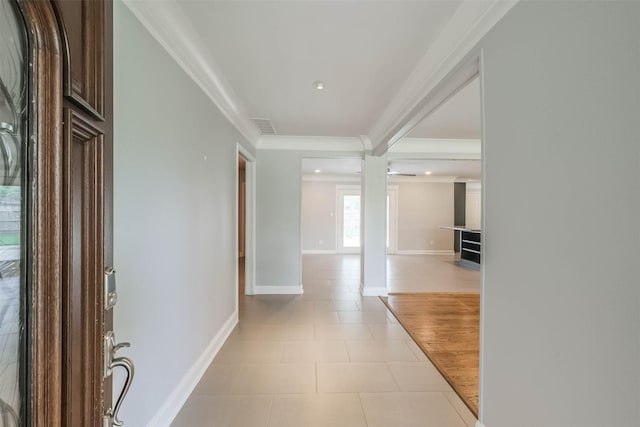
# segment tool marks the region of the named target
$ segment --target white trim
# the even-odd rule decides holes
[[[485,425],[478,420],[477,420],[475,424],[475,427],[486,427]]]
[[[397,250],[396,255],[455,255],[454,250]]]
[[[302,285],[282,286],[258,285],[254,287],[255,295],[267,295],[265,294],[274,295],[299,295],[303,294],[303,289]]]
[[[354,182],[361,183],[361,178],[359,174],[349,175],[327,174],[303,174],[302,179],[303,182]]]
[[[311,254],[324,255],[332,255],[337,254],[337,250],[313,250],[315,249],[307,250],[303,249],[302,252],[303,255]]]
[[[356,195],[360,197],[361,203],[361,213],[362,211],[362,190],[361,185],[341,185],[339,184],[335,186],[335,207],[336,211],[334,216],[335,220],[335,240],[336,252],[340,254],[361,254],[361,247],[344,247],[342,238],[344,231],[343,225],[344,217],[344,196],[349,195],[354,196]],[[362,237],[363,228],[361,218],[360,227],[360,232]]]
[[[246,112],[238,97],[209,52],[206,44],[196,31],[194,26],[178,2],[151,2],[132,0],[123,0],[125,4],[147,30],[214,103],[235,128],[255,147],[257,143],[260,132]]]
[[[295,136],[273,135],[263,135],[259,137],[257,144],[257,149],[262,150],[281,150],[306,151],[352,152],[362,154],[363,150],[363,139],[359,137],[335,137],[313,136]]]
[[[487,247],[487,242],[485,237],[482,242],[482,251],[485,255],[481,255],[480,294],[480,317],[479,340],[479,378],[478,401],[478,418],[484,418],[484,410],[485,360],[485,303],[486,299],[485,294],[485,270]],[[486,126],[485,106],[484,57],[484,52],[481,48],[479,55],[479,72],[480,94],[482,141],[484,155],[482,159],[481,172],[481,229],[486,237],[487,234],[486,221],[486,170],[486,136],[485,132]],[[476,427],[482,427],[482,423],[481,425]]]
[[[481,159],[481,139],[444,139],[422,138],[402,138],[400,144],[397,144],[390,148],[387,154],[388,159],[399,158],[403,158],[407,155],[413,155],[420,158],[451,159]]]
[[[360,292],[362,296],[388,296],[388,292],[386,287],[367,287],[362,284],[360,286]]]
[[[201,354],[160,407],[153,418],[145,425],[148,427],[169,427],[191,394],[238,322],[238,311],[234,311],[214,337],[202,354]]]
[[[453,71],[460,66],[481,40],[513,6],[517,4],[518,0],[495,0],[479,2],[475,0],[465,0],[418,63],[408,78],[377,120],[368,134],[373,144],[375,154],[381,154],[394,143],[388,143],[400,134],[405,135],[409,132],[405,127],[411,119],[416,119],[423,103],[433,95],[434,89]],[[441,99],[434,108],[445,99]]]
[[[389,229],[389,245],[387,248],[387,254],[396,254],[398,251],[398,223],[399,185],[389,185],[389,183],[394,181],[387,179],[387,194],[389,202],[389,214],[387,218],[387,221]]]
[[[241,154],[246,159],[245,168],[245,254],[245,295],[253,295],[254,291],[256,274],[256,267],[255,263],[256,257],[256,225],[255,204],[256,175],[255,171],[256,165],[255,159],[247,149],[239,143],[236,143],[236,193],[235,197],[236,215],[236,236],[238,236],[238,230],[239,226],[237,216],[239,206],[238,199],[238,180],[239,182],[238,159]],[[236,263],[236,291],[239,285],[238,266]],[[236,238],[236,254],[238,251],[238,243]],[[236,309],[239,303],[238,297],[236,297]]]

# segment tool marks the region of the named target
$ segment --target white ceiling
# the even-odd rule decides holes
[[[430,178],[445,177],[456,177],[460,180],[481,180],[481,160],[437,160],[415,159],[395,159],[388,162],[388,167],[392,171],[404,174],[414,174],[420,177],[427,177],[425,171],[431,171]],[[357,158],[344,158],[340,159],[332,158],[304,158],[302,161],[302,173],[305,175],[349,175],[354,176],[361,172],[361,164],[362,160]],[[314,172],[317,170],[321,171],[318,173]]]
[[[431,160],[411,159],[409,160],[392,160],[388,163],[390,170],[404,174],[415,174],[418,176],[428,176],[424,173],[428,171],[432,172],[430,177],[456,177],[464,180],[468,179],[477,180],[481,179],[481,160]]]
[[[468,85],[453,96],[420,123],[408,136],[412,138],[462,139],[481,139],[481,112],[479,80],[477,78]]]
[[[209,50],[211,55],[250,116],[270,119],[277,133],[283,135],[356,136],[366,134],[459,6],[461,0],[427,1],[365,1],[184,1],[180,4]],[[321,79],[327,84],[324,92],[313,89],[311,83]]]

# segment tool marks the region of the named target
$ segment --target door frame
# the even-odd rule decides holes
[[[24,18],[27,29],[29,44],[29,131],[31,142],[27,160],[27,180],[31,190],[25,203],[27,235],[25,257],[29,296],[26,303],[27,315],[25,336],[27,340],[28,385],[27,411],[32,425],[60,426],[62,421],[62,321],[61,317],[62,273],[62,233],[63,195],[62,136],[63,58],[63,32],[59,25],[56,14],[51,3],[42,1],[19,0],[17,4]]]
[[[238,218],[239,206],[239,160],[241,156],[246,161],[245,168],[245,295],[255,295],[255,285],[256,271],[255,267],[256,255],[256,247],[255,243],[256,233],[256,217],[255,213],[256,199],[255,189],[256,187],[256,159],[246,148],[239,143],[236,143],[235,176],[235,231],[234,248],[235,270],[235,280],[236,312],[239,307],[238,287],[239,285],[239,264],[238,260],[239,246],[238,238],[239,232],[239,222]]]
[[[396,254],[398,250],[398,199],[399,185],[388,185],[387,190],[387,194],[389,198],[389,214],[387,218],[387,221],[389,229],[389,245],[387,248],[387,254]]]
[[[343,196],[348,195],[357,195],[360,197],[361,207],[361,214],[362,212],[362,192],[361,185],[336,185],[336,212],[335,216],[336,248],[336,253],[341,254],[361,254],[361,247],[355,248],[346,248],[342,246],[343,220]],[[362,215],[359,216],[361,217],[360,224],[360,233],[362,238]]]
[[[411,116],[404,120],[404,126],[398,126],[394,132],[387,137],[388,143],[374,149],[374,153],[380,155],[386,154],[400,139],[404,137],[442,104],[477,77],[480,85],[481,137],[481,189],[480,193],[481,207],[481,229],[483,234],[487,234],[486,221],[486,163],[485,148],[486,144],[485,107],[484,54],[482,48],[474,48],[455,65],[450,72],[446,75],[427,93],[420,97],[415,108],[411,112]],[[485,319],[486,315],[485,306],[485,280],[486,258],[484,254],[481,258],[480,272],[480,322],[479,369],[479,389],[478,420],[481,425],[484,417],[483,407],[485,378],[484,377],[484,355]],[[487,253],[487,243],[483,235],[483,254]]]

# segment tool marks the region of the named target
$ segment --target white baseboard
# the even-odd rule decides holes
[[[475,427],[486,427],[485,425],[478,420],[479,421],[476,421]]]
[[[394,254],[401,255],[455,255],[455,252],[452,250],[399,250]]]
[[[302,250],[302,253],[303,255],[308,254],[322,254],[333,255],[337,253],[337,251],[335,250]]]
[[[238,313],[236,310],[227,320],[198,359],[194,363],[161,406],[154,417],[147,423],[147,427],[169,427],[187,400],[210,365],[224,343],[231,333],[238,322]]]
[[[360,286],[360,292],[362,296],[386,296],[388,295],[387,288],[385,287],[367,287],[362,284]]]
[[[267,294],[280,295],[296,295],[303,294],[303,289],[302,285],[286,286],[272,286],[256,285],[254,288],[254,295],[263,295]]]

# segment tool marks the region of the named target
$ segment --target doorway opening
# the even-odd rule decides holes
[[[255,277],[255,158],[241,145],[237,143],[236,194],[236,233],[236,267],[236,307],[241,308],[245,295],[254,295]]]
[[[354,292],[359,289],[360,280],[361,210],[361,181],[362,159],[358,158],[302,158],[301,164],[301,245],[302,282],[306,292],[312,292],[314,286],[327,280],[353,287]],[[334,272],[335,277],[319,277],[320,265]]]
[[[238,296],[241,300],[245,293],[245,263],[246,235],[246,159],[240,155],[238,159],[238,209],[237,213],[238,217],[238,254]]]
[[[397,187],[397,252],[387,254],[387,285],[389,297],[384,300],[390,308],[474,415],[478,414],[479,376],[481,265],[483,241],[482,228],[482,115],[480,81],[477,75],[447,94],[444,101],[436,106],[403,138],[387,152],[388,182]],[[443,335],[458,337],[446,342],[428,338]],[[428,335],[417,332],[430,330]]]

